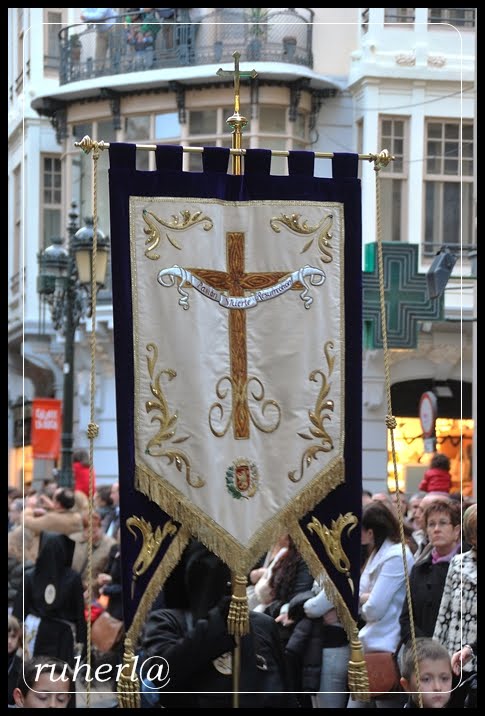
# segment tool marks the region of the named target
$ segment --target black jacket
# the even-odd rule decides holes
[[[439,610],[445,582],[450,562],[440,562],[432,564],[431,552],[425,557],[414,564],[409,577],[416,637],[432,637]],[[401,637],[405,644],[411,639],[410,619],[407,600],[405,597],[400,618],[401,632]]]
[[[188,624],[185,611],[178,609],[165,609],[152,613],[145,632],[144,649],[148,657],[162,656],[169,665],[169,682],[161,691],[161,705],[167,708],[232,708],[233,673],[225,673],[217,659],[234,649],[234,640],[227,632],[226,622],[227,598],[209,612],[206,618],[196,620],[192,626]],[[264,614],[250,612],[251,634],[241,637],[240,708],[296,708],[297,704],[293,695],[288,692],[289,685],[284,658],[275,622]]]

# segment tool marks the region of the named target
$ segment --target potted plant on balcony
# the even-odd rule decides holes
[[[268,8],[250,8],[248,15],[248,32],[250,39],[247,48],[247,56],[248,60],[259,60],[261,55],[262,40],[266,33],[266,24],[268,20]]]

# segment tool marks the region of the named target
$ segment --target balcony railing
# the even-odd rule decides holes
[[[313,67],[312,36],[314,12],[308,8],[258,9],[234,9],[222,8],[191,22],[189,9],[176,9],[175,21],[172,19],[149,25],[152,31],[142,33],[140,23],[126,21],[127,15],[119,16],[108,31],[102,32],[102,25],[86,24],[67,27],[59,32],[61,52],[60,83],[64,84],[90,78],[150,70],[232,62],[235,49],[241,53],[241,62],[250,61],[281,62]],[[258,17],[254,15],[255,10],[259,10]]]

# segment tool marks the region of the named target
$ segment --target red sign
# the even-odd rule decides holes
[[[32,403],[31,442],[32,440],[33,457],[39,459],[52,459],[57,460],[60,452],[60,444],[62,424],[61,411],[61,401],[56,399],[42,398],[35,398]]]

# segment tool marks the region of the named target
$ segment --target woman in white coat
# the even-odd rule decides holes
[[[400,638],[400,627],[399,618],[405,597],[405,577],[398,522],[395,516],[383,503],[376,502],[370,504],[364,509],[362,517],[362,544],[368,546],[369,554],[360,579],[359,599],[362,619],[366,622],[358,633],[365,652],[376,652],[381,651],[394,652],[398,646]],[[355,701],[350,699],[347,708],[402,708],[404,701],[400,693],[383,698],[371,698],[370,702]],[[408,570],[412,569],[414,558],[409,548],[405,545],[405,551]]]

